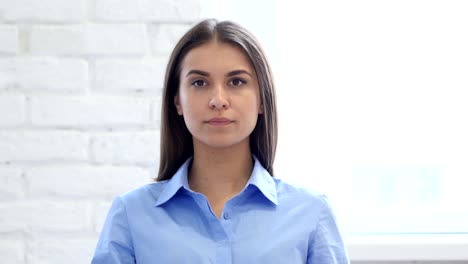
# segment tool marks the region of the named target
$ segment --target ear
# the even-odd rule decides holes
[[[180,103],[180,99],[177,93],[174,97],[174,104],[176,108],[178,114],[182,116],[183,114],[182,108]]]
[[[259,106],[258,113],[259,114],[263,114],[263,106],[262,102]]]

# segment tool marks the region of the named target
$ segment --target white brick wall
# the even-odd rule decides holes
[[[113,55],[117,56],[128,55],[143,56],[146,52],[146,48],[147,44],[145,26],[144,24],[85,24],[87,25],[45,26],[39,26],[31,28],[30,40],[29,44],[32,54],[39,55],[73,55],[77,56],[84,55]]]
[[[85,60],[64,58],[23,58],[0,58],[0,91],[5,90],[23,90],[38,91],[75,92],[84,91],[88,85],[88,65]]]
[[[87,13],[87,8],[86,4],[87,0],[76,0],[72,1],[54,0],[43,0],[39,1],[35,0],[16,0],[12,1],[6,0],[2,0],[0,3],[0,12],[5,20],[9,22],[28,22],[41,23],[58,22],[60,23],[85,21]]]
[[[45,232],[49,231],[53,233],[56,232],[68,232],[77,231],[75,232],[85,231],[90,225],[91,208],[89,202],[85,201],[56,201],[56,199],[41,200],[35,199],[25,199],[23,200],[0,204],[0,214],[2,217],[0,220],[0,232],[25,231]],[[67,186],[60,186],[64,188]]]
[[[0,255],[2,259],[2,262],[6,263],[17,264],[21,264],[25,263],[24,257],[25,253],[25,247],[24,242],[18,239],[4,239],[0,238]]]
[[[25,97],[21,95],[5,95],[0,98],[0,126],[15,126],[23,124],[25,121],[25,106],[26,104]]]
[[[159,24],[155,25],[150,25],[148,29],[152,52],[157,55],[170,53],[175,46],[177,42],[184,33],[189,29],[190,25],[178,24],[174,25],[166,24]]]
[[[18,50],[18,31],[16,27],[14,26],[6,26],[2,25],[1,27],[0,25],[0,54],[16,54]]]
[[[135,188],[148,182],[151,177],[149,171],[145,169],[137,167],[121,166],[100,166],[78,165],[59,165],[55,166],[37,167],[27,170],[25,179],[28,186],[28,194],[35,197],[48,197],[52,196],[75,197],[84,199],[94,197],[101,198],[112,199],[115,194],[127,192],[130,188]],[[79,181],[70,182],[70,179],[79,179]]]
[[[201,0],[78,0],[71,1],[54,0],[0,0],[0,249],[1,263],[53,264],[58,263],[89,263],[108,210],[115,196],[150,182],[156,176],[159,154],[159,132],[161,93],[165,67],[171,50],[177,40],[199,16]]]
[[[198,0],[161,0],[157,1],[149,0],[96,0],[97,4],[96,9],[96,16],[98,20],[113,21],[143,21],[166,22],[172,22],[179,23],[185,21],[190,21],[197,19],[198,15],[201,11],[200,5]]]
[[[24,196],[25,188],[24,179],[22,174],[22,170],[18,168],[0,167],[0,201],[13,200],[25,197]]]
[[[118,92],[116,91],[141,92],[155,92],[160,93],[164,79],[166,60],[161,58],[160,59],[142,60],[105,59],[96,61],[95,72],[96,73],[94,86],[96,90],[103,91]]]
[[[90,263],[90,256],[93,254],[96,243],[95,239],[73,239],[64,239],[59,238],[55,239],[38,239],[28,243],[27,263],[43,264],[56,263],[79,264]]]
[[[91,152],[96,163],[103,164],[153,164],[154,162],[159,160],[159,131],[149,131],[145,132],[124,132],[100,134],[94,136],[91,140]]]
[[[23,129],[19,130],[12,130],[0,131],[0,163],[4,162],[6,163],[26,161],[33,161],[46,162],[50,160],[69,161],[84,161],[88,160],[88,147],[89,137],[86,133],[66,130],[58,131],[46,130],[34,130]]]
[[[40,126],[69,127],[84,128],[92,126],[95,127],[116,127],[126,125],[138,125],[142,126],[150,124],[150,100],[145,98],[134,98],[119,96],[64,96],[49,95],[45,96],[39,96],[31,98],[31,120],[33,125]]]

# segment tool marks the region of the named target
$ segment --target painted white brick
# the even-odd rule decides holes
[[[73,201],[57,201],[36,200],[32,201],[21,201],[0,203],[0,232],[22,231],[29,232],[61,232],[82,231],[91,230],[90,220],[91,208],[89,204],[85,202]]]
[[[38,58],[30,59],[16,58],[14,59],[0,59],[0,89],[15,89],[38,90],[63,91],[77,91],[85,89],[88,84],[88,65],[84,60],[74,59],[64,59]]]
[[[201,5],[200,0],[96,0],[96,15],[97,19],[109,21],[143,21],[166,22],[188,22],[198,19],[201,13]]]
[[[90,263],[97,243],[97,238],[92,238],[62,239],[42,239],[34,240],[28,243],[27,263],[40,264],[62,263],[71,264],[75,264]]]
[[[23,241],[17,240],[13,240],[1,239],[0,242],[0,254],[2,262],[2,263],[15,264],[24,264],[25,262],[24,256],[25,254],[25,249]]]
[[[161,56],[169,56],[175,46],[179,40],[189,29],[191,25],[177,24],[161,24],[157,25],[150,25],[148,31],[148,35],[150,39],[151,49],[153,54]]]
[[[16,54],[18,51],[18,31],[16,27],[14,26],[7,26],[3,25],[1,26],[0,27],[0,54],[4,53],[5,54]]]
[[[88,145],[88,136],[83,133],[68,131],[0,131],[0,162],[23,161],[37,161],[60,160],[72,160],[85,161],[88,157],[87,151]]]
[[[68,96],[38,96],[31,99],[31,105],[32,113],[31,117],[33,125],[48,126],[82,127],[97,126],[103,126],[108,127],[114,125],[148,125],[150,122],[150,108],[151,100],[144,98],[110,97],[97,96],[99,97],[81,96],[72,97]]]
[[[99,234],[102,230],[102,228],[105,222],[107,215],[112,204],[112,200],[107,200],[109,201],[102,201],[97,203],[94,207],[94,216],[95,224],[94,222],[95,227],[94,230],[96,234]]]
[[[28,189],[28,194],[35,196],[70,196],[83,198],[96,197],[105,197],[110,198],[150,182],[152,177],[147,169],[135,167],[112,167],[74,166],[62,166],[58,167],[38,167],[27,171],[26,178]],[[73,182],[69,181],[73,178]]]
[[[96,73],[95,76],[96,81],[95,86],[95,90],[122,91],[138,91],[160,92],[163,85],[165,66],[166,61],[161,59],[155,60],[133,60],[111,59],[97,60],[95,69]]]
[[[33,54],[58,55],[144,55],[146,51],[146,33],[144,25],[136,24],[123,24],[115,25],[91,24],[89,25],[51,26],[38,26],[32,29],[30,37],[30,49]]]
[[[92,154],[96,162],[100,163],[121,164],[155,164],[155,162],[159,162],[159,131],[150,131],[146,132],[118,132],[110,134],[92,136],[91,147]]]
[[[14,199],[19,198],[24,196],[24,186],[25,186],[22,174],[22,170],[17,168],[2,167],[0,170],[0,202],[9,199]]]
[[[22,124],[25,120],[25,100],[24,96],[2,94],[0,97],[0,126],[13,126]]]
[[[43,0],[39,1],[35,0],[7,0],[5,1],[0,1],[0,14],[3,14],[3,18],[7,21],[48,22],[77,22],[83,20],[86,16],[87,11],[86,0],[62,1],[64,0]]]

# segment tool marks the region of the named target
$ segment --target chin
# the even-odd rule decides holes
[[[239,142],[205,142],[205,145],[211,148],[219,149],[223,149],[232,147],[239,144]]]
[[[248,138],[238,139],[231,139],[221,138],[217,139],[213,138],[209,138],[211,139],[202,140],[201,143],[206,146],[211,148],[220,149],[228,148],[233,147],[237,145],[242,144],[246,139],[248,143]]]

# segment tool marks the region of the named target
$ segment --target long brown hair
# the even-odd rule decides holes
[[[250,136],[250,144],[251,152],[256,156],[267,171],[273,176],[273,165],[276,151],[278,130],[277,123],[276,97],[272,73],[266,57],[258,42],[252,34],[238,24],[228,21],[219,22],[214,19],[208,19],[200,22],[191,28],[179,41],[172,52],[166,70],[163,92],[161,117],[160,154],[159,172],[156,181],[170,179],[187,158],[193,156],[193,149],[192,136],[185,125],[183,117],[178,115],[175,107],[174,100],[179,88],[180,66],[187,53],[194,48],[215,39],[222,42],[240,47],[246,54],[250,60],[256,72],[259,84],[260,95],[263,111],[258,117],[257,124]]]

